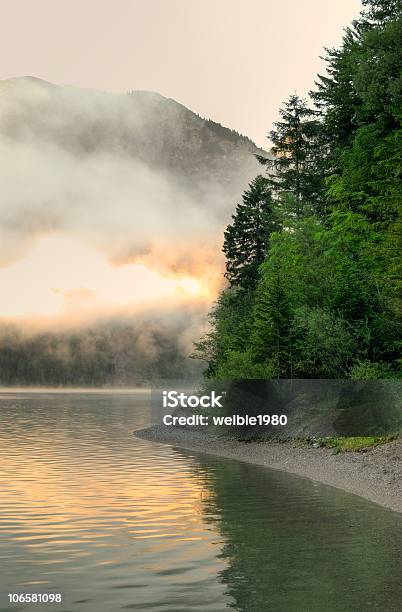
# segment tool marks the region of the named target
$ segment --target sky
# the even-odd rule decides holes
[[[190,205],[188,195],[149,168],[137,166],[131,157],[90,154],[85,160],[61,147],[57,137],[66,129],[64,119],[71,107],[75,113],[74,126],[102,108],[83,107],[83,93],[63,89],[68,109],[61,109],[57,120],[46,118],[54,128],[54,139],[41,140],[31,135],[40,122],[29,114],[22,139],[0,141],[3,175],[0,196],[0,319],[71,318],[72,313],[105,316],[155,304],[203,303],[208,309],[222,281],[221,246],[223,227],[213,227],[213,197],[206,198],[205,206]],[[204,117],[211,118],[252,138],[258,145],[266,146],[266,134],[278,115],[278,107],[292,92],[304,96],[312,86],[316,72],[321,71],[323,46],[338,46],[344,29],[361,10],[359,0],[0,0],[3,27],[0,39],[0,79],[31,75],[55,83],[115,92],[150,89],[172,98]],[[112,250],[122,245],[127,252],[139,254],[133,260],[122,262]],[[127,96],[106,96],[115,111],[127,102]],[[176,260],[190,260],[188,268],[178,271]],[[0,108],[7,109],[9,97],[0,96]],[[185,215],[176,215],[178,205],[187,211]],[[139,256],[149,242],[147,256]]]
[[[278,115],[279,105],[294,91],[304,96],[313,85],[314,75],[323,68],[320,59],[324,46],[336,46],[340,42],[343,28],[357,16],[361,6],[360,0],[72,0],[0,0],[3,27],[0,39],[0,78],[31,75],[56,83],[120,92],[134,89],[155,91],[175,99],[204,117],[210,118],[249,136],[260,145],[265,145],[265,135]]]

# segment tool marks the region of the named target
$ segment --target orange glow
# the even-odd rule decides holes
[[[0,270],[0,317],[14,318],[63,316],[80,313],[89,313],[93,316],[101,312],[117,312],[122,309],[144,305],[163,303],[167,301],[205,300],[211,298],[211,291],[207,281],[184,273],[164,276],[159,272],[149,267],[146,263],[130,262],[123,265],[113,265],[100,253],[94,249],[65,235],[52,234],[40,238],[25,257]]]

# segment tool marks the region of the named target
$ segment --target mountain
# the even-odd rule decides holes
[[[250,139],[213,121],[202,118],[182,105],[157,93],[142,91],[119,94],[55,85],[33,77],[22,77],[0,82],[0,149],[2,184],[0,192],[0,271],[6,271],[0,293],[0,384],[134,384],[155,377],[181,377],[194,371],[194,362],[187,359],[204,323],[209,298],[191,299],[186,304],[180,294],[172,305],[157,300],[140,308],[134,302],[144,291],[140,281],[132,281],[133,304],[124,304],[124,321],[120,308],[108,305],[105,314],[103,301],[76,281],[72,256],[67,252],[62,255],[69,263],[66,285],[72,290],[59,292],[61,270],[57,268],[49,292],[66,295],[66,314],[60,329],[43,315],[32,328],[15,319],[4,320],[1,297],[17,286],[16,302],[30,302],[31,293],[37,289],[35,279],[13,273],[10,281],[9,267],[30,254],[33,245],[49,234],[64,235],[97,251],[118,271],[124,265],[139,262],[168,278],[190,275],[209,288],[212,301],[214,288],[221,278],[219,247],[223,230],[248,183],[261,170],[254,154],[264,154]],[[39,273],[46,277],[48,255]],[[86,296],[72,303],[70,295]],[[79,263],[85,271],[86,261]]]
[[[265,154],[250,139],[209,119],[204,119],[178,102],[154,92],[144,91],[133,91],[126,94],[115,94],[74,87],[61,87],[33,77],[21,77],[0,82],[0,135],[12,140],[41,142],[45,147],[50,142],[75,155],[88,155],[94,152],[129,156],[155,171],[172,178],[202,204],[211,194],[218,210],[224,212],[230,210],[248,183],[259,171],[259,165],[254,158],[254,154]]]

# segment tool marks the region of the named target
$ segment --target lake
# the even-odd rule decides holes
[[[402,602],[402,516],[347,493],[281,472],[230,460],[173,448],[133,437],[133,430],[151,424],[149,396],[146,392],[1,392],[0,403],[0,610],[45,610],[103,612],[122,610],[184,612],[234,610],[242,612],[365,611],[401,611]],[[62,592],[63,603],[42,605],[7,604],[7,593],[49,592]]]

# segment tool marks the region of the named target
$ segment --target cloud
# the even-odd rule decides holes
[[[33,240],[42,234],[57,231],[68,233],[101,250],[113,261],[118,263],[146,258],[155,266],[169,267],[174,271],[212,264],[224,224],[228,219],[237,185],[222,183],[215,167],[209,171],[210,158],[200,156],[198,140],[202,135],[201,119],[191,113],[192,125],[188,126],[189,116],[182,117],[182,107],[158,97],[148,97],[134,103],[128,96],[58,87],[35,80],[17,80],[4,87],[0,100],[0,152],[3,176],[0,197],[0,264],[4,265],[26,252]],[[191,129],[197,132],[191,145],[185,142]],[[162,122],[157,112],[159,107],[166,114]],[[194,150],[194,164],[190,159]]]
[[[79,157],[50,143],[43,144],[2,138],[0,145],[3,177],[0,200],[0,263],[5,264],[22,254],[39,235],[54,231],[69,233],[100,249],[116,262],[131,260],[160,252],[160,244],[167,248],[174,246],[177,251],[176,258],[168,251],[168,258],[174,266],[180,253],[186,268],[186,262],[190,263],[191,246],[204,241],[211,243],[217,236],[217,220],[212,219],[171,177],[153,171],[140,162],[122,154],[101,152]]]

